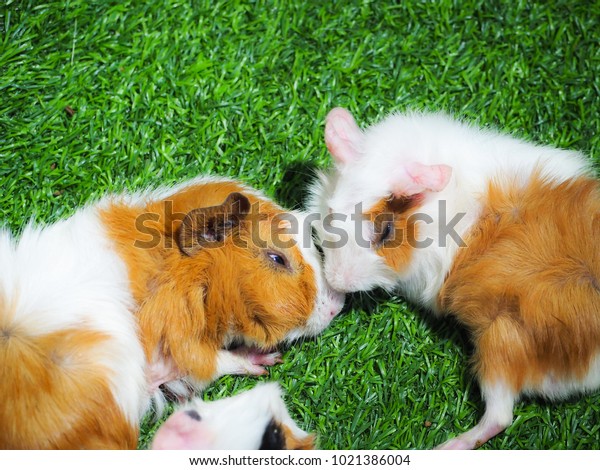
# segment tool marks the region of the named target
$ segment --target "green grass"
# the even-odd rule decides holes
[[[598,2],[463,1],[415,2],[337,2],[295,1],[246,2],[157,0],[152,2],[127,0],[7,1],[0,8],[0,205],[2,224],[16,231],[28,220],[55,221],[104,192],[178,181],[204,172],[238,177],[290,206],[297,205],[314,169],[329,164],[323,140],[323,119],[332,106],[350,107],[364,126],[392,111],[409,108],[442,109],[546,143],[582,150],[596,161],[600,158],[600,6]],[[283,365],[271,368],[271,378],[282,382],[292,414],[305,429],[318,433],[322,449],[428,448],[473,425],[484,411],[468,368],[468,343],[464,332],[451,323],[434,323],[399,298],[377,293],[374,299],[355,297],[352,310],[339,319],[319,338],[289,348]],[[600,449],[599,393],[558,405],[529,400],[517,405],[514,425],[483,448],[492,449]],[[205,391],[210,400],[254,386],[256,378],[224,378]],[[145,447],[154,427],[147,421],[139,446]]]

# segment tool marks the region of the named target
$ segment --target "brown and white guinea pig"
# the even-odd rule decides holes
[[[600,384],[600,191],[586,158],[580,153],[533,144],[489,130],[481,130],[439,114],[412,113],[392,115],[362,132],[348,111],[336,107],[326,118],[325,140],[337,166],[313,187],[311,206],[324,216],[319,228],[324,250],[326,278],[334,288],[349,292],[381,287],[398,291],[412,301],[436,313],[452,315],[469,330],[474,346],[473,367],[487,408],[482,419],[474,428],[445,443],[441,448],[476,448],[512,424],[514,403],[523,395],[541,395],[554,400],[599,388]]]
[[[344,296],[328,288],[321,271],[319,254],[311,239],[310,230],[301,230],[304,213],[287,212],[260,194],[234,181],[202,177],[172,189],[159,189],[141,194],[108,197],[75,213],[72,217],[45,227],[26,226],[17,242],[7,231],[0,232],[0,391],[0,448],[136,448],[140,419],[149,408],[152,395],[159,399],[163,388],[183,394],[200,389],[223,374],[264,374],[264,367],[280,360],[273,350],[278,344],[321,332],[341,309]],[[235,342],[243,345],[238,349],[228,350]]]
[[[182,407],[170,416],[160,427],[154,437],[152,444],[153,450],[188,450],[197,449],[208,450],[233,449],[244,450],[305,450],[314,449],[314,436],[300,429],[290,416],[283,400],[280,387],[277,383],[262,383],[252,389],[231,397],[211,402],[204,401],[198,398]]]

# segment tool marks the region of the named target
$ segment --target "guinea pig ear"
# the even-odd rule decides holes
[[[410,196],[422,193],[426,191],[437,192],[442,191],[448,184],[452,175],[452,168],[446,164],[426,165],[416,162],[410,162],[397,168],[392,174],[392,192],[395,197]]]
[[[325,134],[325,143],[330,153],[338,164],[345,164],[357,160],[360,155],[360,146],[363,136],[362,132],[356,123],[352,115],[347,109],[337,107],[331,110],[326,117]]]
[[[189,256],[193,256],[202,248],[222,242],[240,223],[250,213],[250,203],[247,197],[238,192],[230,193],[222,205],[195,209],[189,212],[183,220],[178,237],[178,246],[183,253]]]

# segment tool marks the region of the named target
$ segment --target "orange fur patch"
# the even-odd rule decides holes
[[[227,338],[241,337],[259,347],[270,348],[281,342],[289,331],[305,324],[312,312],[316,295],[314,272],[304,263],[298,247],[281,248],[273,246],[272,240],[283,211],[273,203],[259,199],[234,183],[211,182],[195,185],[161,201],[135,208],[115,202],[101,214],[109,234],[127,265],[134,295],[140,306],[138,316],[143,344],[148,358],[158,349],[165,357],[172,357],[178,369],[201,380],[209,380],[214,372],[217,351],[222,348]],[[185,215],[194,209],[221,205],[231,192],[239,192],[247,196],[252,206],[251,212],[219,248],[203,248],[193,256],[183,255],[177,244],[177,232]],[[269,260],[267,254],[271,249],[287,257],[290,267],[280,269]],[[279,234],[280,239],[285,242],[287,235]]]
[[[546,376],[558,380],[582,379],[588,371],[590,361],[600,350],[600,193],[597,180],[582,178],[557,184],[536,177],[525,189],[512,186],[508,190],[498,184],[490,184],[482,216],[466,240],[466,248],[461,248],[439,296],[440,308],[453,314],[471,331],[475,347],[474,365],[480,380],[489,382],[501,377],[517,391],[530,384],[538,385]]]
[[[4,423],[0,437],[0,449],[136,449],[138,435],[137,424],[129,424],[114,400],[107,378],[107,370],[98,364],[96,352],[102,349],[107,339],[102,333],[81,329],[68,329],[34,337],[21,325],[14,321],[14,311],[0,300],[0,395],[4,398],[0,404],[0,423]],[[19,400],[10,400],[17,395]]]
[[[288,450],[314,450],[316,447],[315,436],[311,434],[300,438],[294,435],[290,428],[288,426],[281,424],[281,425],[285,439],[285,448]]]

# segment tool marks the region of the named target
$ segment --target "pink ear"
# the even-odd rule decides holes
[[[334,108],[328,114],[326,119],[325,134],[325,140],[327,148],[337,163],[345,164],[358,159],[360,144],[362,137],[362,133],[350,112],[343,108]]]
[[[394,172],[393,179],[393,192],[395,196],[409,196],[427,191],[438,192],[443,190],[448,184],[452,174],[452,167],[443,164],[435,165],[426,165],[416,162],[409,162]]]

